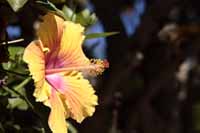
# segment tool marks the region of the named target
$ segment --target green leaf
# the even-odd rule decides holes
[[[67,120],[68,129],[69,133],[78,133],[77,129],[69,122]]]
[[[16,46],[10,46],[12,47],[8,47],[9,57],[10,60],[13,60],[11,61],[6,62],[8,63],[3,63],[3,68],[7,70],[14,68],[16,71],[16,65],[20,65],[22,62],[22,58],[24,50],[24,47]]]
[[[114,35],[119,34],[119,32],[105,32],[103,33],[94,33],[88,34],[86,35],[86,39],[92,39],[97,38],[106,37]]]
[[[8,109],[12,109],[16,108],[20,110],[27,110],[28,109],[28,105],[27,104],[23,99],[17,98],[8,98],[8,103],[7,107]]]
[[[97,19],[96,15],[95,14],[95,13],[90,14],[92,13],[87,9],[86,9],[82,11],[77,14],[76,15],[76,21],[74,22],[79,23],[82,25],[87,27],[96,23]]]
[[[7,0],[7,1],[12,8],[15,12],[19,11],[19,9],[20,9],[26,4],[28,0]]]
[[[89,22],[91,25],[96,23],[98,19],[97,18],[96,14],[94,12],[90,17]]]
[[[48,10],[52,12],[66,20],[67,20],[66,16],[65,15],[62,11],[57,8],[56,7],[54,4],[47,0],[39,0],[37,1],[36,2],[36,3],[44,7]]]
[[[40,2],[39,0],[35,2],[43,6],[49,10],[56,11],[57,9],[55,5],[48,1],[47,2],[41,1]]]
[[[21,129],[20,125],[16,124],[13,125],[13,126],[15,129],[19,131]]]
[[[63,3],[67,0],[49,0],[53,3],[59,4],[62,3]]]
[[[7,96],[9,93],[4,90],[5,89],[0,88],[0,96]]]
[[[81,12],[81,13],[84,18],[86,18],[90,17],[90,11],[87,9],[86,9]]]
[[[10,55],[10,59],[14,60],[20,56],[22,56],[24,51],[24,47],[16,46],[11,46],[13,47],[8,47],[9,55]]]
[[[26,92],[24,88],[22,87],[20,87],[14,86],[14,90],[20,94],[24,96],[26,96]],[[13,97],[17,97],[18,95],[14,93],[10,95]]]
[[[74,13],[72,9],[71,9],[65,5],[64,5],[62,9],[63,12],[67,19],[68,20],[75,21],[76,17],[76,15]]]

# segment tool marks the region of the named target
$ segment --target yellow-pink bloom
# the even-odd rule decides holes
[[[89,60],[84,54],[82,50],[82,44],[85,38],[84,33],[83,35],[84,29],[81,25],[68,21],[65,21],[61,18],[50,13],[49,13],[43,17],[43,21],[40,25],[37,34],[39,39],[31,42],[25,50],[24,55],[24,60],[28,65],[31,74],[33,78],[35,83],[35,88],[34,95],[37,102],[43,102],[46,106],[50,107],[51,111],[49,117],[49,126],[53,133],[67,133],[67,127],[65,119],[70,117],[74,119],[79,123],[83,121],[87,116],[92,116],[95,110],[95,106],[97,105],[97,96],[94,94],[95,92],[88,80],[84,79],[81,71],[86,71],[92,73],[99,73],[103,72],[104,68],[107,67],[107,63],[103,61],[99,60]]]

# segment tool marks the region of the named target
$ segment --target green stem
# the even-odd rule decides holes
[[[23,95],[17,91],[16,90],[25,86],[31,79],[31,77],[29,77],[26,79],[16,87],[13,89],[9,88],[5,86],[2,86],[3,89],[8,92],[12,94],[13,93],[14,93],[19,96],[19,98],[23,99],[29,106],[30,108],[34,110],[34,106],[32,104],[25,95]]]
[[[14,94],[18,95],[18,97],[22,99],[28,104],[31,109],[34,109],[33,105],[32,105],[28,99],[24,96],[22,95],[18,92],[13,89],[11,89],[5,86],[2,86],[2,88],[6,91],[10,93],[16,93]]]
[[[17,89],[22,88],[31,81],[31,79],[33,78],[29,77],[27,78],[17,86],[13,89],[15,90],[19,90]],[[34,109],[33,105],[31,103],[26,96],[27,95],[23,96],[24,98],[24,99],[31,108]],[[19,94],[20,94],[20,93],[19,92]]]
[[[30,77],[26,78],[25,80],[15,87],[15,91],[16,90],[23,87],[30,82],[32,78]]]
[[[26,76],[30,76],[27,74],[25,74],[12,71],[3,69],[0,69],[0,72],[5,72],[13,74],[24,77]]]

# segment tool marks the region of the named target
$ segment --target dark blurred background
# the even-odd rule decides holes
[[[91,79],[99,97],[99,104],[93,117],[87,118],[82,124],[77,125],[72,121],[80,133],[200,133],[200,7],[200,1],[196,0],[104,0],[78,1],[78,8],[74,1],[70,0],[66,2],[69,7],[73,8],[77,7],[77,11],[87,7],[91,11],[95,12],[99,20],[96,24],[88,28],[87,32],[89,33],[117,31],[121,33],[110,37],[86,40],[84,47],[86,54],[92,58],[108,59],[110,66],[104,74],[94,79]],[[24,46],[28,44],[34,37],[33,22],[38,18],[38,10],[29,2],[20,13],[14,15],[16,19],[9,19],[7,30],[10,40],[15,39],[21,36],[25,37]],[[4,10],[8,11],[11,9],[5,9],[0,6],[0,14],[6,16]],[[57,4],[58,7],[62,7],[62,4]],[[30,8],[33,10],[31,13]]]
[[[83,122],[79,129],[81,133],[91,132],[100,133],[189,133],[196,133],[200,132],[200,106],[199,99],[200,94],[199,63],[200,24],[199,17],[199,1],[193,0],[168,0],[164,1],[156,0],[131,0],[99,1],[93,0],[94,9],[105,31],[120,31],[121,34],[106,38],[106,57],[110,63],[110,67],[103,76],[102,80],[98,82],[97,92],[99,96],[99,105],[94,116]]]

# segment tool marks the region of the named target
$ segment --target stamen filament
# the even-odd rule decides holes
[[[45,70],[46,74],[52,74],[65,72],[74,71],[78,71],[89,70],[93,70],[98,68],[99,67],[103,67],[99,65],[89,65],[87,66],[81,66],[73,67],[61,68],[47,69]]]
[[[73,67],[59,68],[46,69],[45,72],[47,75],[50,74],[60,73],[72,71],[84,71],[88,72],[88,74],[96,76],[95,75],[103,74],[101,73],[105,70],[104,69],[109,67],[109,62],[108,64],[107,60],[92,59],[91,61],[90,59],[90,64],[85,66],[77,66]]]

